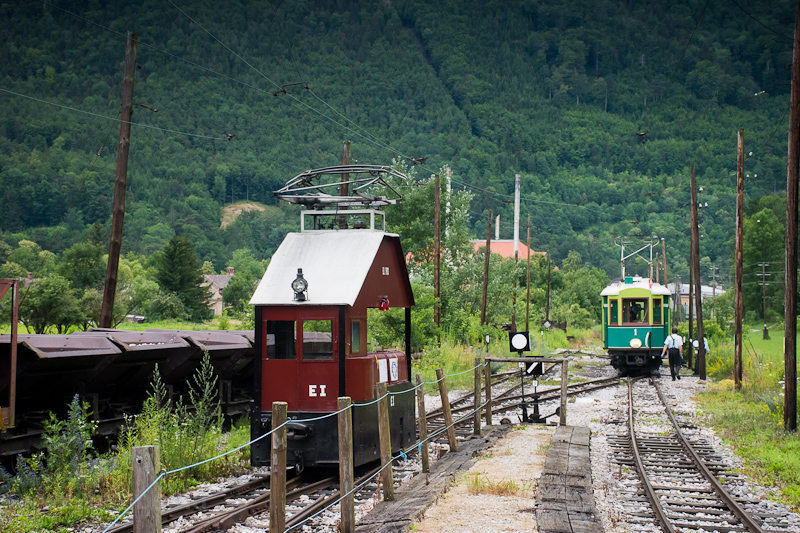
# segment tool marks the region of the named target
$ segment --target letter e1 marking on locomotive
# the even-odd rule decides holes
[[[309,385],[309,397],[327,397],[326,391],[327,385]]]

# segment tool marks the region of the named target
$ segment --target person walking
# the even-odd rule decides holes
[[[662,350],[662,358],[668,351],[669,362],[672,379],[674,382],[676,379],[680,380],[679,370],[682,363],[682,353],[683,339],[676,333],[678,332],[677,327],[672,327],[672,334],[665,340],[663,349]]]
[[[707,339],[704,335],[703,341],[704,343],[705,354],[708,355],[710,354],[710,351]],[[699,342],[696,338],[693,342],[693,346],[697,351],[699,348]]]

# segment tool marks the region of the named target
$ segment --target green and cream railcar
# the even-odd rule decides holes
[[[601,292],[603,300],[603,337],[604,347],[608,352],[612,365],[623,374],[636,373],[648,373],[659,368],[662,363],[661,353],[665,339],[669,334],[669,305],[671,293],[668,288],[647,278],[627,276],[623,279],[612,283]]]

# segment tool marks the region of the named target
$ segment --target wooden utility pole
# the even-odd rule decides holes
[[[545,321],[549,322],[550,297],[551,268],[551,260],[549,251],[547,252],[548,266],[547,277],[546,300]]]
[[[342,158],[342,165],[345,166],[350,164],[351,152],[351,144],[349,140],[345,140],[343,143]],[[348,184],[349,180],[349,173],[341,173],[340,197],[346,197],[349,193],[349,188]],[[347,220],[346,216],[339,216],[339,229],[347,229]],[[346,210],[348,206],[339,206],[339,210]]]
[[[530,214],[528,214],[527,237],[527,271],[526,288],[527,292],[526,297],[526,317],[525,322],[526,324],[525,331],[530,331],[529,325],[530,311],[529,313],[530,301],[530,270],[531,254],[530,243],[531,223],[531,219]]]
[[[694,331],[693,327],[694,323],[695,298],[694,289],[694,253],[693,230],[690,228],[690,257],[689,268],[688,317],[688,337],[690,340],[694,339]],[[687,362],[687,368],[693,368],[693,359],[694,352],[692,343],[690,341],[688,345],[684,347],[684,352]],[[692,227],[695,224],[693,214],[690,218]],[[694,367],[696,370],[696,365]]]
[[[435,177],[434,206],[435,210],[434,215],[434,295],[435,299],[434,310],[434,321],[436,326],[440,327],[440,257],[441,253],[440,246],[440,176],[436,173]]]
[[[694,281],[697,318],[697,330],[698,346],[697,359],[695,365],[695,373],[698,373],[701,380],[706,380],[705,344],[704,340],[701,279],[699,263],[699,230],[697,192],[695,177],[695,167],[691,166],[690,171],[692,202],[692,215],[694,222],[692,229],[693,233],[694,259],[692,266],[694,273]]]
[[[481,314],[481,326],[485,324],[486,315],[487,299],[488,281],[490,256],[491,252],[490,248],[491,242],[491,234],[493,213],[490,211],[488,216],[485,250],[482,295]]]
[[[798,192],[798,178],[800,171],[798,159],[800,155],[800,3],[798,3],[796,9],[791,91],[790,102],[790,115],[787,174],[787,196],[785,252],[785,356],[784,428],[788,431],[797,431],[797,378],[796,355],[797,348],[796,329],[797,307],[796,294],[797,284]]]
[[[742,332],[744,311],[743,306],[743,238],[744,202],[744,161],[745,147],[744,130],[739,128],[738,133],[737,166],[737,181],[735,249],[734,322],[734,376],[735,390],[741,390],[743,373],[743,355]]]
[[[348,139],[343,142],[342,159],[342,166],[350,165],[351,153],[351,143]],[[348,180],[349,182],[349,173],[342,173],[341,178],[340,192],[340,196],[347,196],[349,193]]]
[[[767,308],[766,303],[766,284],[767,286],[766,277],[768,275],[765,270],[769,263],[765,262],[757,263],[761,268],[761,280],[760,284],[762,287],[762,311],[764,326],[762,335],[764,340],[769,340],[769,331],[767,327],[767,317],[766,312]]]
[[[102,307],[99,326],[103,328],[109,328],[113,326],[113,312],[123,228],[129,147],[130,143],[131,125],[137,44],[137,34],[128,30],[127,37],[122,95],[120,130],[115,180],[114,198],[112,218],[112,229],[110,241]]]
[[[513,238],[514,260],[513,292],[512,295],[512,331],[516,331],[516,310],[517,288],[517,267],[519,255],[519,226],[520,204],[520,174],[515,174],[514,222]]]
[[[659,278],[660,280],[659,274],[660,270],[658,257],[658,253],[656,253],[655,264],[654,263],[655,269],[655,281],[658,285],[659,283]]]
[[[668,275],[666,259],[666,250],[665,239],[661,237],[662,252],[661,256],[662,256],[663,270],[664,276],[663,276],[665,287],[668,282]]]

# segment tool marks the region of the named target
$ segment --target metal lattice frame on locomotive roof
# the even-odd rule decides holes
[[[282,188],[274,192],[275,196],[291,203],[298,204],[317,209],[328,207],[376,207],[395,204],[403,197],[383,177],[387,175],[393,176],[408,184],[408,178],[402,173],[388,166],[372,165],[343,165],[305,171],[287,182]],[[370,187],[383,187],[395,194],[396,198],[374,195],[367,192]],[[335,190],[340,191],[342,186],[353,186],[351,195],[346,196],[331,194],[325,191]],[[333,180],[324,184],[325,176],[338,176],[347,175],[347,180]],[[350,177],[351,173],[357,176]],[[315,185],[314,180],[318,181]]]

